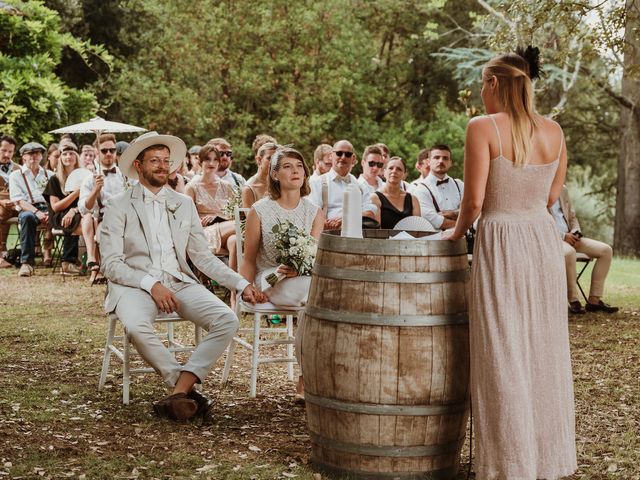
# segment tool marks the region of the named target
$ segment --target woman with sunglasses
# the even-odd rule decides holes
[[[406,166],[403,160],[399,157],[392,157],[388,161],[384,171],[386,182],[379,190],[374,192],[371,196],[371,202],[378,208],[374,218],[379,222],[381,229],[393,229],[396,224],[404,218],[411,216],[421,216],[418,199],[406,191],[403,187],[403,181],[406,175]]]
[[[218,177],[217,172],[220,155],[218,151],[212,144],[208,144],[201,148],[198,154],[203,172],[187,184],[185,194],[191,197],[196,206],[211,252],[217,255],[222,255],[227,253],[235,255],[235,243],[231,238],[235,232],[234,222],[229,219],[224,212],[226,205],[234,196],[233,186]]]
[[[43,194],[49,206],[50,215],[49,222],[52,228],[64,231],[61,273],[65,275],[77,275],[81,272],[75,265],[78,255],[78,237],[82,234],[81,221],[81,216],[78,210],[79,187],[71,192],[64,191],[67,178],[75,169],[79,168],[79,157],[77,146],[70,141],[60,142],[59,149],[61,154],[55,170],[55,175],[51,176]]]

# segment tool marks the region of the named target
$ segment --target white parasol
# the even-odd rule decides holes
[[[64,134],[95,133],[97,140],[102,133],[120,133],[143,132],[147,129],[127,124],[105,120],[100,117],[95,117],[88,121],[76,124],[50,131],[49,133]],[[99,173],[101,169],[98,161],[97,170]],[[98,143],[98,151],[100,147]]]

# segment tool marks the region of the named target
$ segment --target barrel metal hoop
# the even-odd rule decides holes
[[[323,447],[342,452],[369,456],[392,457],[420,457],[451,454],[457,453],[461,445],[461,441],[459,440],[445,444],[435,445],[405,446],[382,445],[382,446],[357,444],[342,442],[310,432],[310,437],[312,442]]]
[[[452,314],[428,315],[387,315],[364,312],[358,312],[336,311],[313,305],[307,304],[305,312],[306,316],[333,322],[377,326],[408,327],[420,327],[458,325],[468,324],[468,316],[467,312],[463,312]]]
[[[347,280],[367,282],[386,283],[429,284],[462,281],[466,281],[468,274],[468,269],[442,272],[411,272],[357,270],[316,264],[313,269],[313,273],[321,277],[342,280]]]
[[[357,239],[324,233],[320,236],[319,249],[338,253],[389,256],[422,256],[433,257],[467,255],[467,248],[464,240],[453,242],[446,240],[421,240],[420,238],[408,240],[394,240],[370,238]]]
[[[451,480],[455,478],[459,469],[458,465],[448,467],[436,470],[419,472],[372,472],[346,469],[325,463],[312,457],[312,463],[316,469],[329,475],[337,476],[347,478],[354,478],[360,480]]]
[[[322,407],[352,413],[358,413],[372,415],[407,416],[432,416],[462,413],[469,408],[469,402],[447,405],[407,405],[385,404],[358,403],[323,397],[314,395],[305,391],[305,402]]]

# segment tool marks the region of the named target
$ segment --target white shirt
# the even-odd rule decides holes
[[[225,175],[221,176],[220,178],[228,182],[233,187],[234,191],[237,191],[239,187],[241,189],[245,185],[246,181],[240,174],[233,172],[229,169],[227,169]]]
[[[380,177],[376,177],[377,182],[377,186],[375,188],[368,183],[363,174],[361,174],[357,180],[362,190],[368,198],[377,190],[384,186],[385,182]]]
[[[567,233],[569,233],[569,227],[563,213],[559,198],[554,203],[551,208],[551,212],[554,219],[560,232],[563,236]]]
[[[126,180],[124,176],[120,171],[118,167],[114,167],[117,169],[115,174],[110,173],[104,176],[104,183],[98,197],[102,205],[103,209],[111,198],[121,193],[125,190]],[[87,197],[89,196],[95,185],[95,178],[93,175],[86,178],[81,185],[78,206],[79,212],[84,215],[91,212],[97,217],[100,211],[97,199],[94,203],[92,210],[87,209],[86,204]]]
[[[423,182],[425,179],[424,177],[420,176],[409,184],[409,192],[412,193],[414,188],[419,186],[419,184]]]
[[[166,204],[166,192],[164,187],[155,195],[146,188],[142,187],[145,211],[151,231],[151,241],[149,245],[152,266],[148,274],[141,280],[140,287],[150,293],[153,286],[158,281],[163,282],[166,273],[178,280],[188,283],[196,283],[191,277],[181,272],[174,245],[168,219]],[[148,202],[149,198],[158,200]]]
[[[446,174],[442,180],[446,183],[437,184],[441,180],[431,173],[427,177],[413,187],[411,193],[418,198],[421,212],[421,216],[428,220],[436,229],[440,229],[444,221],[444,216],[439,213],[440,211],[459,210],[461,201],[464,191],[464,185],[461,180],[453,179]],[[437,203],[438,209],[437,210],[433,200],[434,196]]]
[[[17,203],[15,209],[20,210],[17,202],[21,200],[31,204],[46,203],[46,200],[42,194],[48,182],[48,179],[55,174],[47,169],[46,174],[44,167],[39,167],[38,173],[34,176],[31,170],[26,166],[22,166],[21,168],[12,172],[9,177],[9,188],[10,200]],[[31,197],[25,183],[25,177],[29,186],[33,199]],[[24,179],[22,174],[24,172]]]
[[[333,169],[324,174],[309,180],[311,191],[309,198],[315,205],[322,209],[323,208],[322,189],[323,182],[326,180],[328,188],[327,197],[327,219],[342,218],[343,196],[348,184],[352,182],[359,186],[359,184],[355,176],[349,173],[346,177],[346,181],[339,179],[336,171]],[[362,212],[366,211],[377,212],[377,207],[371,202],[370,195],[366,195],[361,187],[362,197]]]

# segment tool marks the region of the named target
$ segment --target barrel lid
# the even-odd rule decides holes
[[[462,255],[467,253],[466,241],[462,238],[456,241],[442,240],[431,240],[427,239],[434,233],[418,231],[407,231],[414,239],[392,240],[388,238],[401,232],[397,230],[379,229],[364,229],[363,234],[364,238],[341,237],[339,230],[326,231],[321,234],[319,242],[319,248],[328,251],[343,253],[389,256],[447,256]]]

